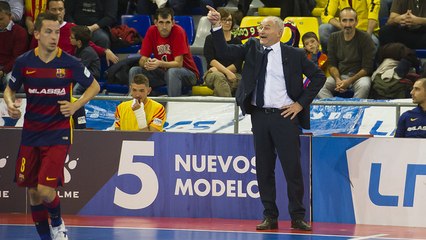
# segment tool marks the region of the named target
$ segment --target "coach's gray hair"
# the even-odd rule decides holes
[[[284,27],[284,23],[282,19],[276,16],[269,16],[264,19],[265,20],[270,20],[277,26],[280,31],[283,31]]]

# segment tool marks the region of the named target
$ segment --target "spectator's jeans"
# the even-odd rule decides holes
[[[371,77],[369,76],[364,76],[366,77],[362,77],[356,81],[351,85],[350,85],[348,89],[352,89],[354,92],[354,98],[359,98],[364,99],[368,98],[371,84]],[[330,77],[327,78],[326,82],[322,88],[319,92],[317,96],[317,98],[331,98],[334,96],[333,93],[336,86],[336,82],[334,78],[330,76]],[[343,80],[348,78],[348,76],[346,75],[342,75],[341,78]]]
[[[136,74],[143,74],[148,77],[151,87],[153,88],[165,85],[167,85],[168,92],[168,96],[173,97],[182,95],[182,87],[190,87],[195,85],[197,81],[195,73],[194,73],[186,68],[182,67],[183,68],[171,68],[166,71],[160,69],[156,69],[152,71],[149,71],[141,67],[136,66],[131,68],[129,72],[129,86],[131,81]]]
[[[329,40],[331,34],[334,32],[340,31],[340,29],[332,25],[327,23],[328,24],[321,24],[319,27],[319,35],[320,41],[322,48],[323,52],[327,52],[327,44]],[[372,39],[375,45],[375,52],[377,52],[379,45],[379,40],[375,34],[372,34]]]

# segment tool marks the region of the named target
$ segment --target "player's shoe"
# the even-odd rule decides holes
[[[66,230],[64,222],[62,219],[62,224],[56,227],[54,227],[50,226],[50,228],[52,240],[69,240],[67,233],[67,228]]]

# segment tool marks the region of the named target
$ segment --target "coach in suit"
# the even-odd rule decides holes
[[[300,141],[301,127],[308,129],[310,125],[310,117],[309,112],[311,103],[325,82],[325,75],[315,64],[308,60],[303,50],[290,47],[280,42],[284,27],[283,21],[277,17],[266,17],[259,26],[259,39],[251,38],[243,45],[226,44],[220,24],[221,15],[214,9],[209,7],[208,18],[212,25],[212,36],[216,52],[230,59],[239,58],[245,60],[241,81],[236,94],[236,100],[244,114],[249,113],[251,117],[256,156],[256,171],[261,200],[264,207],[264,218],[261,224],[256,226],[256,230],[272,230],[278,228],[278,209],[276,203],[275,170],[276,158],[278,154],[286,179],[289,202],[288,208],[292,219],[291,228],[310,231],[312,227],[304,220],[305,214],[305,209],[302,202],[304,190],[300,159]],[[302,73],[312,81],[307,88],[303,88]]]

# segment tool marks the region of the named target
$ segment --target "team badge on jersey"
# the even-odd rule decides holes
[[[162,124],[162,120],[158,118],[154,118],[153,121],[154,124],[158,126],[161,126]]]
[[[65,69],[61,68],[57,68],[59,69],[56,69],[56,77],[59,78],[64,78],[65,76]]]
[[[90,76],[90,72],[87,68],[86,66],[84,69],[84,74],[88,79]]]

